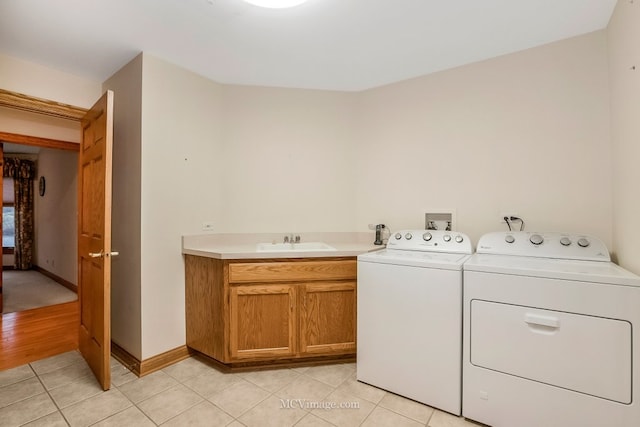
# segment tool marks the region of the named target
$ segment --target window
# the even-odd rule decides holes
[[[14,183],[12,178],[5,177],[3,180],[3,213],[2,220],[3,218],[2,239],[3,253],[12,253],[15,246],[15,219],[14,196]]]
[[[3,214],[2,243],[3,248],[13,248],[15,244],[15,213],[14,206],[3,206]]]

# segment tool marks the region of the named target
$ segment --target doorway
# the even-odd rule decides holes
[[[78,348],[77,330],[78,316],[77,294],[67,289],[75,297],[71,301],[40,308],[6,314],[2,314],[2,329],[0,333],[3,339],[0,347],[0,370],[5,369]],[[0,139],[3,143],[0,155],[7,149],[9,157],[17,151],[27,151],[31,156],[44,154],[44,169],[39,170],[50,177],[48,191],[45,187],[44,197],[39,195],[38,186],[39,179],[34,179],[34,195],[36,236],[40,235],[46,239],[51,239],[51,234],[42,229],[43,224],[49,222],[56,227],[61,227],[59,222],[52,221],[51,212],[55,211],[54,197],[73,197],[73,211],[70,215],[72,223],[70,228],[77,230],[76,206],[77,190],[77,160],[79,145],[75,143],[4,133],[0,133]],[[53,268],[44,261],[58,259],[49,255],[54,248],[48,248],[41,244],[33,256],[34,266],[39,267],[40,262],[46,267],[40,269],[48,272]],[[73,252],[65,257],[72,259],[72,270],[76,265],[76,233],[68,240]],[[68,168],[73,175],[72,183],[66,177],[54,176],[55,169]],[[71,158],[57,167],[52,165],[60,156]],[[58,190],[63,187],[67,187],[67,196],[61,196]],[[61,273],[67,277],[76,274],[75,270],[71,273]],[[75,287],[75,281],[72,276],[68,282]],[[46,202],[52,203],[54,207],[46,207]],[[41,274],[32,269],[25,272]],[[63,267],[58,263],[54,263],[57,268]],[[37,220],[38,213],[44,215]]]
[[[10,313],[77,300],[77,152],[68,150],[3,142],[0,147],[4,154],[5,162],[32,162],[34,169],[34,176],[30,184],[31,188],[32,211],[29,215],[33,220],[33,235],[28,263],[16,263],[14,257],[15,247],[23,242],[16,234],[16,212],[15,181],[5,173],[3,184],[3,270],[2,274],[3,292],[3,314]]]

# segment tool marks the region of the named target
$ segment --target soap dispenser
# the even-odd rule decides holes
[[[383,244],[382,235],[382,231],[385,227],[385,225],[383,224],[377,224],[375,230],[376,228],[376,233],[375,238],[374,245],[381,245]]]

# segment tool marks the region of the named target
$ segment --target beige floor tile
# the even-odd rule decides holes
[[[157,424],[160,424],[180,414],[199,403],[203,401],[203,398],[182,384],[179,384],[167,390],[153,396],[141,402],[137,405],[149,418]]]
[[[269,396],[269,392],[243,379],[242,381],[234,384],[215,394],[208,400],[232,416],[237,418],[245,412],[253,407]]]
[[[42,393],[32,397],[15,403],[0,409],[0,426],[19,426],[29,422],[43,417],[46,415],[56,412],[57,408],[47,393]]]
[[[270,392],[274,392],[286,386],[296,379],[300,375],[290,369],[276,369],[272,370],[267,370],[244,373],[242,375],[244,379],[249,381]]]
[[[225,426],[235,421],[232,417],[208,401],[204,401],[162,424],[163,427],[181,427],[185,426],[196,427],[210,427]]]
[[[83,359],[73,363],[57,369],[43,374],[38,374],[38,375],[45,387],[49,390],[68,384],[87,375],[91,374],[91,370]]]
[[[118,362],[116,364],[112,364],[111,369],[111,381],[112,385],[118,387],[135,380],[139,378],[127,368]]]
[[[423,424],[427,423],[433,413],[434,409],[428,406],[400,396],[388,392],[379,403],[379,406],[383,407],[397,413],[415,420]]]
[[[72,427],[81,426],[88,426],[105,419],[133,405],[119,390],[112,388],[112,389],[77,403],[61,410],[63,414]]]
[[[347,379],[350,378],[355,371],[355,366],[352,364],[335,364],[331,365],[319,366],[310,367],[304,374],[334,387],[338,387],[343,382]]]
[[[36,373],[36,374],[40,375],[84,361],[81,355],[78,351],[71,351],[57,355],[30,363],[31,366]]]
[[[275,393],[276,397],[287,399],[321,400],[334,391],[334,388],[313,378],[304,375],[300,375],[289,384]]]
[[[22,381],[0,388],[0,409],[14,403],[34,396],[46,391],[36,376]]]
[[[325,408],[319,409],[313,409],[311,413],[339,427],[346,427],[359,426],[375,408],[374,404],[366,400],[350,395],[338,391],[334,391],[324,399],[323,403]]]
[[[354,374],[342,383],[338,388],[339,391],[356,396],[357,397],[362,398],[377,404],[386,395],[386,391],[358,381],[355,374]]]
[[[216,369],[194,357],[189,358],[181,361],[163,369],[163,371],[180,382],[184,382],[189,379],[196,376],[208,374],[210,371]]]
[[[226,426],[227,427],[246,427],[245,425],[240,422],[236,420],[234,420],[234,421]]]
[[[302,367],[290,368],[295,372],[302,374],[309,370],[310,367],[306,366],[307,367]]]
[[[155,425],[145,414],[136,407],[132,406],[97,423],[92,425],[92,427],[120,427],[124,426],[129,427],[154,427]]]
[[[480,424],[465,420],[463,417],[456,416],[439,410],[435,410],[429,421],[427,425],[430,427],[477,427],[482,425]]]
[[[362,425],[362,427],[386,427],[390,426],[397,427],[424,427],[425,424],[406,417],[386,409],[379,406],[375,408]]]
[[[93,374],[89,374],[61,387],[51,389],[49,392],[54,401],[60,409],[71,405],[101,393],[103,392],[102,388]]]
[[[302,418],[307,415],[307,411],[296,407],[283,407],[282,400],[275,396],[270,396],[242,415],[239,419],[240,422],[249,427],[289,427],[294,425]]]
[[[333,427],[334,425],[310,413],[309,413],[298,422],[294,427]]]
[[[50,414],[29,423],[23,425],[22,427],[68,427],[68,425],[61,413],[57,411]],[[2,423],[0,420],[0,426]]]
[[[217,393],[234,384],[245,382],[246,381],[236,374],[225,373],[221,373],[217,371],[212,371],[207,374],[194,377],[184,382],[184,385],[190,388],[205,398],[208,399]]]
[[[173,387],[179,383],[176,380],[164,372],[162,371],[158,371],[126,383],[117,388],[130,400],[134,403],[138,403]]]
[[[0,388],[11,384],[16,383],[35,376],[35,374],[29,365],[23,365],[18,367],[2,371],[0,371]]]

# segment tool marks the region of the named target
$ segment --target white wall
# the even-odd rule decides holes
[[[102,94],[100,83],[81,77],[43,66],[38,64],[2,54],[0,54],[0,74],[2,78],[0,86],[3,89],[79,107],[90,108]]]
[[[358,230],[365,230],[368,223],[384,222],[392,228],[424,228],[424,213],[426,208],[456,208],[458,228],[470,235],[474,243],[485,232],[507,229],[500,221],[500,212],[515,212],[526,221],[526,230],[562,231],[591,233],[611,244],[611,181],[606,34],[602,31],[367,91],[361,94],[357,159],[355,171],[356,191],[356,222]]]
[[[73,151],[46,149],[41,149],[38,155],[37,166],[37,178],[44,176],[46,181],[45,194],[42,198],[36,189],[34,193],[35,217],[35,243],[34,264],[64,279],[69,282],[77,285],[77,171],[78,153]]]
[[[640,275],[640,221],[640,200],[638,189],[640,178],[640,46],[640,6],[639,2],[619,1],[608,26],[608,42],[611,97],[611,106],[613,174],[613,248],[619,264]]]
[[[0,131],[5,132],[53,139],[70,142],[79,143],[81,136],[81,131],[80,122],[52,117],[40,114],[27,112],[5,107],[0,107]]]
[[[88,108],[99,98],[102,92],[100,83],[49,68],[6,55],[0,54],[0,88],[36,97],[81,107]],[[61,140],[72,142],[79,142],[81,137],[80,126],[78,122],[21,111],[0,106],[0,131]]]
[[[201,232],[202,222],[211,220],[219,224],[222,209],[221,188],[225,183],[221,168],[223,160],[220,155],[221,112],[220,107],[220,85],[176,66],[144,54],[143,58],[142,137],[141,273],[142,287],[142,358],[147,358],[185,344],[184,269],[181,251],[181,235]]]
[[[224,89],[222,120],[224,145],[222,155],[224,162],[223,212],[218,231],[236,232],[353,231],[354,185],[354,93],[270,88],[226,85]]]
[[[110,89],[114,91],[114,122],[112,226],[112,249],[119,252],[120,256],[112,258],[111,312],[112,341],[140,360],[142,357],[141,296],[141,149],[142,127],[142,55],[139,55],[107,80],[103,86],[104,90]]]

